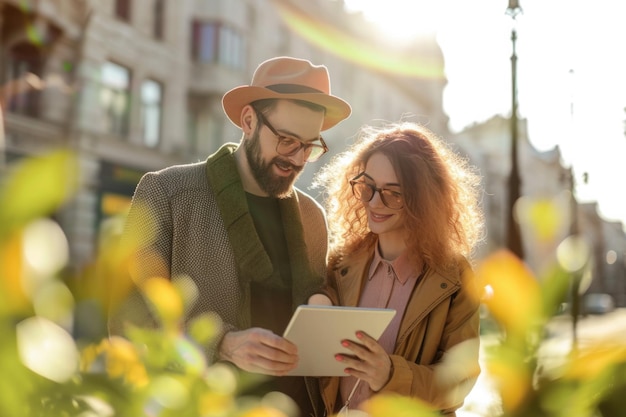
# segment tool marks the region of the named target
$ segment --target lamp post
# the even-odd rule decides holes
[[[508,249],[521,259],[524,259],[524,254],[519,225],[515,219],[514,212],[515,204],[520,196],[521,181],[520,179],[518,161],[518,114],[517,91],[517,61],[516,48],[517,34],[514,22],[511,32],[512,49],[511,62],[512,90],[512,105],[510,121],[511,137],[511,169],[508,184],[509,188],[507,212],[507,232],[506,241]],[[509,0],[506,14],[510,15],[514,21],[518,14],[522,12],[521,8],[518,0]]]

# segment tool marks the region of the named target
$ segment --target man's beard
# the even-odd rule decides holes
[[[302,170],[304,166],[296,166],[292,164],[286,159],[278,155],[268,162],[264,161],[261,155],[259,129],[257,128],[250,137],[244,139],[244,147],[249,165],[253,175],[261,189],[267,193],[270,197],[279,198],[285,198],[290,196],[292,192],[292,187]],[[291,175],[287,177],[277,176],[272,171],[274,163],[284,167],[290,167],[293,171]]]

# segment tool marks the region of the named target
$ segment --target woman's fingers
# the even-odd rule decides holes
[[[370,385],[370,388],[376,391],[380,389],[385,385],[389,378],[391,366],[391,360],[386,352],[379,343],[364,332],[357,332],[356,336],[359,342],[348,340],[343,340],[341,345],[350,350],[353,355],[342,353],[337,354],[334,358],[346,365],[345,372],[348,374],[364,380]]]

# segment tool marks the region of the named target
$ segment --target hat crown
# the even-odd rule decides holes
[[[251,86],[256,86],[279,90],[291,87],[291,93],[302,92],[317,92],[326,94],[330,94],[330,79],[328,71],[326,67],[322,65],[313,65],[310,61],[294,58],[280,57],[265,61],[257,67],[253,76]]]
[[[250,85],[244,85],[236,87],[226,92],[222,98],[222,106],[227,116],[234,125],[241,127],[242,110],[245,106],[262,99],[279,99],[298,100],[316,104],[324,108],[325,112],[322,130],[328,129],[350,116],[351,108],[347,102],[338,97],[334,96],[330,93],[330,77],[327,68],[323,65],[314,65],[308,60],[282,56],[270,59],[260,64],[255,71]]]

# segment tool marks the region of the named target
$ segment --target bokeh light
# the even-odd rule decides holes
[[[19,322],[16,329],[19,356],[23,364],[34,372],[53,381],[61,383],[70,379],[78,370],[79,354],[73,339],[70,334],[54,323],[42,317],[32,317]]]
[[[173,409],[179,409],[185,406],[189,399],[189,392],[186,386],[179,380],[170,376],[164,375],[158,377],[151,382],[150,391],[151,398],[164,408]]]
[[[557,259],[561,267],[568,272],[576,272],[581,271],[588,262],[591,254],[591,248],[585,239],[581,236],[572,235],[574,236],[569,236],[557,247]]]
[[[23,246],[24,257],[30,269],[39,276],[51,276],[59,272],[67,263],[69,256],[69,248],[67,240],[63,231],[57,223],[49,219],[44,218],[35,221],[25,228],[23,237],[24,241]]]

